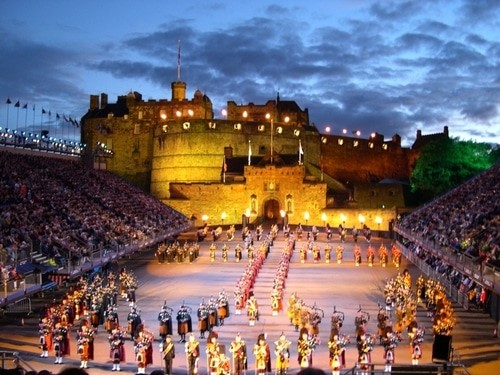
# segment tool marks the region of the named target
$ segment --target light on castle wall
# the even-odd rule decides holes
[[[358,219],[362,226],[364,226],[364,224],[366,220],[364,215],[360,214],[358,215]]]
[[[176,114],[177,117],[181,117],[182,115],[182,113],[179,109],[178,111],[177,109]]]
[[[246,111],[244,111],[242,115],[243,115],[243,118],[247,118],[248,116],[248,112]]]
[[[329,127],[328,125],[325,129],[325,132],[328,133],[331,131],[330,125]]]
[[[345,134],[347,134],[347,129],[343,128],[345,129],[342,129],[342,133]]]
[[[224,224],[224,220],[225,220],[227,216],[226,212],[222,212],[221,215],[221,221],[222,225]]]
[[[188,110],[188,114],[191,118],[194,114],[194,111],[191,109]]]
[[[304,214],[304,218],[306,222],[306,227],[308,224],[308,222],[310,218],[310,215],[308,211],[307,210]]]
[[[207,224],[208,219],[208,215],[204,214],[203,213],[202,217],[201,217],[204,224]]]
[[[377,222],[378,228],[380,231],[380,226],[383,220],[380,216],[376,216],[375,220],[376,224]]]
[[[285,123],[288,123],[290,121],[290,117],[288,116],[287,115],[284,119]]]
[[[160,117],[164,122],[167,118],[167,114],[163,112],[160,114]]]
[[[222,116],[225,118],[227,118],[227,111],[226,109],[222,109],[221,112]]]
[[[324,226],[326,226],[327,216],[325,212],[324,211],[321,215],[321,219],[323,222]]]
[[[342,223],[345,223],[346,221],[346,215],[342,213],[340,215],[340,219]]]

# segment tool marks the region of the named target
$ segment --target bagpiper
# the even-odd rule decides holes
[[[209,321],[208,323],[209,315],[208,310],[206,304],[202,301],[199,306],[198,310],[197,311],[198,325],[198,329],[200,333],[199,339],[200,338],[204,338],[205,336],[205,332],[209,330]]]
[[[367,251],[367,259],[368,265],[369,267],[373,267],[375,252],[374,254],[374,250],[371,245],[369,245]]]
[[[142,321],[142,320],[136,307],[132,306],[129,313],[127,317],[128,328],[127,331],[130,336],[130,337],[133,341],[136,337],[137,338],[139,326],[141,325]]]
[[[53,347],[53,335],[51,322],[47,317],[42,318],[39,324],[39,332],[40,336],[39,340],[40,344],[40,348],[42,351],[40,357],[44,358],[48,357],[48,353]]]
[[[423,341],[424,332],[423,329],[417,327],[413,327],[413,328],[408,334],[408,335],[410,342],[410,348],[412,360],[412,364],[414,365],[418,365],[419,361],[419,360],[422,356],[422,351],[421,344]]]
[[[88,361],[94,359],[94,334],[95,330],[89,327],[88,321],[84,321],[81,326],[77,333],[77,352],[80,356],[81,362],[80,368],[88,368]]]
[[[113,329],[117,327],[119,324],[119,318],[117,309],[116,305],[109,305],[107,311],[106,309],[105,318],[105,330],[109,333],[111,333]]]
[[[185,338],[186,334],[192,331],[192,322],[190,312],[190,308],[182,304],[178,312],[176,317],[178,325],[178,333],[180,336],[180,341],[178,341],[184,343],[186,342]]]
[[[216,299],[212,296],[210,296],[209,301],[207,305],[208,313],[208,321],[209,331],[213,331],[213,327],[218,326],[218,314],[217,303]]]
[[[275,348],[274,353],[276,357],[276,374],[282,375],[286,374],[289,366],[290,348],[291,342],[287,340],[285,334],[281,332],[279,339],[275,343]]]
[[[235,260],[236,262],[240,262],[242,258],[242,248],[240,244],[238,243],[235,248]]]
[[[329,358],[330,366],[332,370],[332,375],[340,375],[340,370],[345,367],[345,347],[348,342],[348,338],[342,335],[338,335],[336,334],[331,337],[328,343],[329,353]]]
[[[253,352],[255,359],[255,368],[256,374],[266,374],[267,372],[271,372],[271,362],[270,349],[268,343],[267,345],[265,334],[264,333],[258,335],[257,343],[254,345]]]
[[[215,262],[216,256],[216,246],[213,242],[209,248],[209,252],[210,260],[211,262]]]
[[[325,247],[325,263],[330,263],[331,257],[331,252],[332,248],[330,244],[327,244]]]
[[[357,245],[354,246],[354,251],[355,265],[358,266],[361,264],[361,258],[362,258],[361,254],[361,250],[359,246]]]
[[[312,354],[316,346],[316,340],[314,336],[310,336],[307,329],[305,327],[300,330],[299,338],[297,343],[298,363],[301,368],[306,368],[312,366]]]
[[[358,335],[357,339],[358,359],[358,365],[361,370],[363,375],[367,375],[371,365],[371,352],[374,346],[374,337],[368,334],[361,334],[363,335]]]
[[[154,341],[154,336],[151,331],[147,331],[142,325],[142,329],[139,333],[137,338],[135,342],[135,348],[136,358],[138,370],[137,374],[145,374],[147,366],[153,363],[153,350],[152,345]]]
[[[62,364],[63,359],[64,355],[69,355],[70,353],[69,341],[68,332],[68,327],[60,323],[56,323],[55,328],[53,332],[53,337],[55,356],[56,358],[54,364]]]
[[[160,348],[161,358],[163,359],[165,367],[165,372],[164,370],[165,375],[172,375],[173,360],[175,357],[175,346],[172,340],[172,337],[169,333],[162,341],[160,344]]]
[[[221,361],[221,354],[223,354],[223,349],[216,339],[218,339],[218,335],[215,331],[211,331],[207,340],[206,352],[207,356],[207,370],[209,375],[218,375],[220,371]]]
[[[227,262],[228,260],[228,248],[227,244],[224,244],[222,247],[222,256],[223,262]]]
[[[110,357],[112,361],[113,365],[112,371],[121,371],[120,367],[120,363],[125,361],[125,353],[124,346],[125,336],[123,332],[121,331],[119,327],[116,327],[111,333],[108,337],[108,341],[110,345]]]
[[[246,305],[247,311],[247,315],[249,320],[249,324],[250,326],[254,326],[256,321],[258,321],[259,317],[258,305],[257,300],[256,300],[254,295],[252,294],[248,300]]]
[[[229,350],[232,355],[232,366],[234,375],[243,375],[247,368],[247,350],[246,345],[244,340],[242,340],[241,335],[238,333],[233,341],[231,342]]]
[[[188,375],[194,375],[198,373],[198,368],[200,352],[199,343],[193,334],[190,334],[188,338],[188,342],[185,343],[185,349],[188,372]]]
[[[172,317],[173,309],[167,306],[166,301],[165,302],[160,311],[157,319],[159,323],[159,335],[164,341],[167,336],[167,335],[171,335],[173,333],[172,322]]]
[[[344,248],[342,247],[344,246],[338,245],[336,249],[336,253],[337,263],[340,264],[342,263]]]
[[[398,341],[397,334],[393,332],[388,330],[385,336],[382,340],[382,343],[384,347],[384,353],[383,357],[385,361],[385,372],[392,372],[392,366],[395,362],[395,349],[397,345]]]
[[[219,294],[217,298],[217,310],[219,323],[221,326],[224,324],[224,320],[230,315],[229,304],[229,298],[225,290],[222,290]]]

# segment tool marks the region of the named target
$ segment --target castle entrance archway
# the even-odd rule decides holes
[[[278,200],[274,199],[270,199],[265,202],[264,207],[264,220],[272,222],[277,222],[280,216],[280,205]]]

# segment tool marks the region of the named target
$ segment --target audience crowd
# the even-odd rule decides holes
[[[433,244],[435,248],[447,248],[456,253],[468,255],[480,263],[486,263],[500,268],[500,201],[498,197],[500,193],[500,165],[496,165],[485,172],[477,176],[470,181],[458,187],[402,219],[398,224],[400,228]]]
[[[0,256],[1,278],[16,278],[15,265],[29,258],[32,251],[39,252],[51,260],[54,265],[64,266],[67,261],[77,262],[89,257],[94,250],[107,251],[157,238],[163,240],[169,236],[174,236],[189,226],[189,221],[185,216],[106,171],[87,168],[78,161],[74,161],[38,156],[30,156],[0,151]]]

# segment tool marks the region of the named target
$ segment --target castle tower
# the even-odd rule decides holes
[[[172,97],[172,101],[182,101],[186,100],[186,83],[181,81],[171,82]]]

